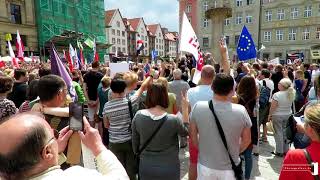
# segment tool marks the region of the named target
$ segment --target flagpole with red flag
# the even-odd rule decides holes
[[[94,61],[99,61],[99,56],[96,49],[96,42],[94,38],[94,44],[93,48],[94,52]]]
[[[13,50],[11,44],[9,40],[8,42],[8,47],[10,56],[12,59],[12,64],[15,68],[19,68],[19,65],[16,58]]]
[[[24,61],[24,46],[18,30],[17,30],[16,45],[17,54],[17,58],[18,58],[22,61]]]
[[[64,50],[63,49],[64,54],[64,58],[68,61],[69,69],[72,73],[73,71],[73,66],[70,55],[68,51],[67,52]]]

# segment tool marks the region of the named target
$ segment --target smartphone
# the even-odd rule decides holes
[[[73,103],[73,102],[69,104],[69,113],[70,117],[69,126],[70,129],[76,131],[83,131],[83,104],[77,103]]]

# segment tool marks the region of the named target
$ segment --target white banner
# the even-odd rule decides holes
[[[129,64],[127,63],[111,63],[109,64],[110,72],[110,76],[112,77],[117,73],[121,73],[130,71],[129,70]]]
[[[279,57],[276,58],[269,61],[270,64],[276,65],[280,64],[280,62]]]

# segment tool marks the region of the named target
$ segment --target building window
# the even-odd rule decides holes
[[[247,5],[250,5],[254,3],[254,0],[247,0]]]
[[[266,42],[270,42],[271,40],[271,32],[270,31],[266,31],[265,33],[264,31],[264,41]]]
[[[126,44],[124,39],[122,39],[122,45],[125,45]]]
[[[207,11],[208,9],[208,1],[204,1],[203,6],[204,11]]]
[[[282,53],[280,53],[276,52],[275,55],[275,57],[277,57],[281,58],[282,57]]]
[[[148,39],[146,35],[145,37],[145,41],[149,40]]]
[[[252,16],[251,15],[247,15],[246,18],[246,23],[249,23],[247,24],[252,23]]]
[[[235,35],[235,44],[237,47],[238,44],[240,35]]]
[[[284,34],[283,30],[276,30],[276,37],[277,41],[283,41]]]
[[[304,13],[304,17],[311,17],[312,15],[312,7],[310,4],[309,6],[305,6]]]
[[[290,30],[289,28],[289,33],[288,40],[291,41],[295,41],[296,39],[297,29],[295,28],[291,28]]]
[[[125,37],[125,31],[122,31],[122,37]]]
[[[306,27],[303,32],[303,40],[309,40],[310,38],[310,28]]]
[[[242,22],[242,13],[239,13],[236,15],[235,24],[241,24]]]
[[[285,10],[283,9],[278,9],[277,18],[279,20],[284,20],[285,16]]]
[[[297,7],[293,7],[292,9],[291,7],[291,15],[292,19],[296,19],[298,17],[299,13],[299,11]]]
[[[112,38],[112,43],[115,44],[116,42],[115,38]]]
[[[188,17],[189,22],[191,23],[191,17]]]
[[[120,22],[118,21],[116,23],[118,28],[119,26],[120,28]]]
[[[236,3],[237,7],[241,7],[243,2],[241,1],[243,0],[236,0]]]
[[[117,30],[117,36],[120,36],[120,30]]]
[[[204,28],[208,27],[209,21],[208,23],[208,19],[205,18],[203,22],[203,27],[206,27]]]
[[[230,25],[230,18],[226,19],[225,20],[224,25],[226,26]]]
[[[120,39],[117,39],[117,44],[121,45],[119,44],[121,44]]]
[[[115,35],[115,29],[112,29],[112,35]]]
[[[320,27],[317,27],[316,32],[316,39],[320,39]]]
[[[126,49],[124,48],[122,48],[122,52],[125,53],[126,53]]]
[[[10,4],[10,10],[11,18],[11,22],[16,24],[20,24],[22,23],[21,20],[21,10],[20,5],[12,4]]]
[[[230,37],[229,36],[225,36],[225,41],[227,46],[229,46]]]
[[[187,5],[186,9],[186,13],[190,13],[191,12],[191,8],[192,6],[191,5]]]
[[[272,11],[271,10],[267,10],[266,12],[265,10],[265,20],[268,22],[272,21]]]
[[[209,38],[208,37],[204,37],[203,40],[203,47],[209,47]]]
[[[116,47],[114,45],[112,48],[112,52],[116,52]]]
[[[121,48],[119,47],[117,48],[118,52],[121,52]]]

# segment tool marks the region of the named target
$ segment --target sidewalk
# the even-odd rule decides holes
[[[254,180],[274,180],[278,179],[283,159],[283,158],[276,157],[270,153],[274,150],[275,144],[275,143],[273,135],[268,132],[268,139],[269,143],[264,143],[259,145],[260,150],[260,154],[259,157],[257,157],[253,155],[253,167],[251,175],[251,179]],[[181,165],[181,180],[188,180],[188,171],[189,155],[188,148],[185,148],[180,150],[179,159],[180,157]]]

